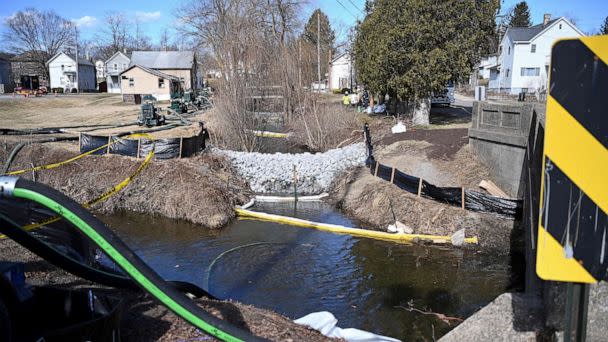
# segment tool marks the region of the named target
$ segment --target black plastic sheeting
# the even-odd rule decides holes
[[[111,142],[115,142],[107,148],[93,153],[99,155],[108,153],[134,157],[145,157],[155,145],[155,158],[160,159],[166,159],[188,157],[193,155],[201,151],[205,148],[205,141],[208,136],[206,130],[202,129],[198,135],[192,137],[176,138],[167,138],[157,139],[153,142],[147,139],[122,139],[118,136],[98,136],[86,134],[81,134],[80,139],[80,152],[83,153],[93,150]]]
[[[463,188],[459,187],[438,187],[417,177],[409,175],[391,167],[378,163],[372,155],[373,148],[371,142],[371,138],[368,125],[366,123],[364,130],[368,154],[366,162],[372,174],[380,178],[393,183],[402,189],[411,193],[420,195],[429,198],[449,204],[462,207],[463,196],[465,204],[464,208],[472,211],[493,213],[505,216],[519,218],[522,213],[522,208],[523,204],[521,200],[502,198],[471,190],[465,190],[463,195]]]

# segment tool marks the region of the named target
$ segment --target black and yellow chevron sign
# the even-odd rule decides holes
[[[562,40],[555,43],[552,50],[550,83],[546,112],[543,170],[537,246],[537,273],[542,279],[568,282],[593,283],[608,279],[608,172],[608,36],[592,36],[578,39]]]

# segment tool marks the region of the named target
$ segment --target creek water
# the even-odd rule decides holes
[[[237,220],[220,230],[208,230],[189,223],[130,213],[101,217],[147,262],[166,279],[189,281],[207,289],[211,293],[222,299],[232,299],[275,311],[293,319],[318,311],[330,311],[337,317],[339,327],[353,327],[405,340],[431,340],[448,332],[452,327],[433,316],[403,309],[411,307],[458,317],[467,317],[509,288],[512,271],[508,258],[448,247],[410,245],[335,234],[274,223],[249,220]],[[358,226],[329,204],[300,202],[295,209],[293,204],[275,204],[255,205],[254,210],[349,226]]]

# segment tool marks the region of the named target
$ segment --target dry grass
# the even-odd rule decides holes
[[[29,128],[50,127],[115,123],[126,123],[136,121],[140,106],[124,104],[120,95],[90,95],[58,96],[48,95],[44,97],[32,98],[17,97],[10,99],[0,99],[0,127],[13,128]]]
[[[335,103],[325,103],[313,98],[303,100],[300,110],[289,124],[289,128],[293,133],[293,139],[295,143],[306,146],[313,151],[325,151],[351,143],[362,137],[362,123],[358,120],[357,115],[351,108],[347,108]]]
[[[229,162],[222,158],[211,154],[203,154],[194,158],[154,161],[122,191],[93,209],[110,214],[117,210],[129,210],[152,215],[160,215],[175,219],[182,219],[211,228],[218,228],[226,224],[234,215],[234,206],[246,202],[250,197],[247,183],[235,175]],[[112,187],[135,171],[142,161],[134,158],[112,155],[90,156],[59,168],[35,173],[36,180],[51,186],[80,202],[92,199]],[[15,160],[11,169],[15,170],[60,161],[74,156],[74,152],[55,144],[26,146]],[[10,145],[0,148],[0,160],[5,160]],[[30,179],[34,176],[29,173],[22,176]]]

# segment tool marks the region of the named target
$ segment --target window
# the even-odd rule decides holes
[[[127,64],[123,63],[123,70],[126,69],[126,65]]]
[[[531,44],[531,53],[535,53],[536,51],[536,44]]]
[[[129,87],[134,87],[134,79],[135,78],[131,77],[129,79]]]
[[[560,31],[562,29],[562,25],[560,22],[559,27]]]
[[[509,45],[508,50],[508,55],[510,55],[510,54],[511,49]]]
[[[61,70],[64,71],[65,66],[62,64],[61,66]]]
[[[115,71],[119,70],[118,69],[118,66],[115,62],[113,65],[114,72]]]
[[[505,77],[507,77],[507,79],[510,75],[510,69],[506,69],[506,72]]]
[[[536,67],[537,68],[521,68],[521,76],[539,76],[540,74],[540,68]]]
[[[158,86],[159,88],[163,88],[165,87],[164,78],[158,78]]]

